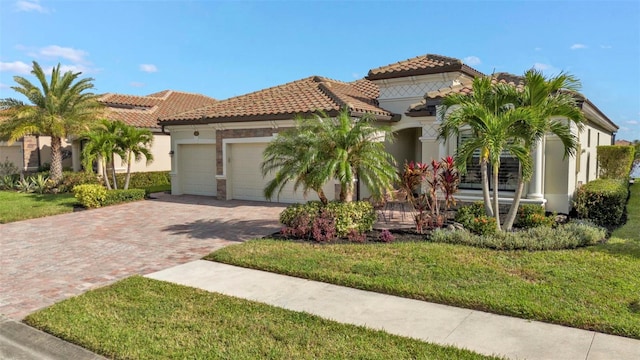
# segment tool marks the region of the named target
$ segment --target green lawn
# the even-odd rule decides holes
[[[325,245],[275,240],[258,240],[227,247],[208,255],[206,259],[378,292],[560,324],[640,339],[640,235],[638,231],[638,217],[640,213],[640,184],[634,184],[633,197],[628,209],[630,221],[606,244],[573,250],[531,252],[527,251],[498,251],[465,246],[422,242],[366,245],[356,244]]]
[[[72,194],[29,194],[6,191],[0,191],[0,223],[4,223],[65,213],[73,211],[73,205],[77,202]]]
[[[134,276],[107,287],[92,291],[57,304],[28,316],[24,322],[108,357],[118,359],[371,359],[490,359],[465,350],[439,346],[350,325],[341,324],[314,316],[155,280]]]
[[[636,179],[636,182],[631,187],[631,197],[627,205],[627,221],[625,225],[617,229],[612,233],[612,237],[630,239],[640,240],[640,179]]]

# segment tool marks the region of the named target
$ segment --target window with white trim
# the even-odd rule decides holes
[[[498,190],[514,191],[517,186],[519,167],[519,161],[513,156],[506,151],[501,154],[500,162],[500,166],[498,174]],[[467,165],[467,171],[465,175],[462,174],[459,189],[482,189],[482,183],[480,165],[480,151],[479,149],[474,152],[471,160]],[[462,132],[458,138],[458,148],[466,141],[473,136],[470,132]],[[493,178],[491,165],[489,163],[488,168],[488,173],[490,189],[493,189]]]

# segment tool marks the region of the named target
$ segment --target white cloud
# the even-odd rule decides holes
[[[583,44],[577,43],[572,45],[571,45],[570,49],[573,50],[583,49],[587,48],[587,46]]]
[[[144,83],[140,82],[135,82],[135,81],[130,83],[130,86],[135,87],[144,87],[145,85]]]
[[[19,0],[17,1],[16,1],[15,5],[18,11],[25,12],[29,12],[34,11],[42,13],[47,13],[48,11],[49,10],[41,5],[39,0]]]
[[[10,86],[3,83],[0,83],[0,89],[5,89],[10,88]]]
[[[552,66],[548,64],[540,63],[534,63],[533,67],[534,69],[542,71],[547,70],[552,68]]]
[[[630,121],[626,121],[627,124],[634,125],[640,124],[640,122],[635,120],[628,120]]]
[[[92,72],[95,72],[95,70],[80,64],[72,64],[68,65],[66,64],[61,64],[60,67],[60,72],[63,73],[70,71],[74,73],[78,73],[79,72],[84,74]],[[45,74],[49,74],[53,71],[53,66],[46,66],[48,67],[43,67],[43,71]]]
[[[139,67],[141,71],[149,73],[157,72],[158,70],[156,66],[152,64],[141,64]]]
[[[44,56],[51,57],[58,57],[66,59],[75,62],[80,63],[85,62],[85,57],[88,56],[88,53],[82,50],[72,48],[68,47],[63,47],[56,45],[51,45],[40,49],[39,53]]]
[[[23,74],[29,74],[32,68],[30,65],[20,61],[15,61],[13,62],[0,62],[0,71],[6,71]]]
[[[359,73],[354,73],[356,72],[352,73],[352,77],[355,79],[359,79],[361,77]]]
[[[600,45],[600,48],[605,49],[610,49],[613,47],[610,45]]]
[[[536,51],[540,51],[543,49],[541,47],[537,47],[533,49]]]
[[[471,66],[477,65],[481,64],[481,60],[479,57],[475,56],[468,56],[463,59],[464,63]]]

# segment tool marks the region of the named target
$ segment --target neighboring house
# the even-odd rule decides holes
[[[162,132],[158,122],[159,118],[176,114],[214,104],[217,100],[203,95],[170,90],[160,92],[144,96],[140,96],[108,93],[101,96],[98,100],[107,107],[106,118],[110,120],[119,120],[129,125],[151,130],[154,135],[153,145],[151,151],[155,160],[147,166],[145,158],[132,164],[132,172],[161,171],[167,171],[171,170],[170,149],[170,135]],[[0,163],[9,160],[22,170],[27,171],[36,171],[40,166],[51,162],[50,139],[46,136],[27,136],[9,146],[7,142],[0,142]],[[81,171],[81,142],[76,139],[63,139],[63,167],[77,171]],[[126,172],[127,165],[117,156],[115,163],[117,172]]]
[[[429,54],[370,70],[366,78],[348,83],[315,76],[221,101],[206,107],[176,115],[161,117],[159,124],[171,133],[172,169],[172,193],[216,196],[221,199],[264,200],[263,189],[270,177],[263,178],[260,169],[263,151],[268,143],[282,129],[294,126],[294,116],[309,115],[319,110],[334,115],[342,107],[347,107],[353,117],[357,117],[364,113],[371,113],[382,123],[390,124],[396,132],[396,142],[387,145],[387,149],[396,159],[400,168],[407,161],[428,161],[454,154],[458,143],[465,140],[464,134],[460,139],[447,139],[446,143],[436,139],[440,122],[436,115],[441,98],[451,91],[469,91],[472,78],[485,75],[454,58]],[[584,97],[579,97],[579,103],[588,121],[583,131],[579,133],[581,148],[577,157],[564,159],[562,145],[556,138],[548,136],[534,153],[535,173],[527,188],[523,202],[545,204],[548,210],[567,213],[570,209],[570,201],[577,186],[597,178],[596,145],[610,144],[618,127],[592,103]],[[516,163],[505,157],[499,185],[501,201],[511,201],[517,173]],[[462,182],[459,198],[468,201],[481,200],[479,177],[471,167]],[[293,202],[316,198],[314,193],[304,197],[300,191],[295,194],[290,186],[277,199],[281,202]],[[497,74],[496,81],[519,83],[519,77],[507,74]],[[332,199],[336,194],[336,184],[332,183],[325,188],[327,196]],[[360,189],[361,198],[367,195],[366,189]]]

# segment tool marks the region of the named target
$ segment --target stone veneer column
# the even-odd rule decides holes
[[[543,169],[543,143],[541,140],[536,146],[533,155],[534,164],[533,171],[533,175],[530,182],[529,187],[529,193],[527,194],[527,198],[532,199],[541,199],[545,196],[542,193]]]

